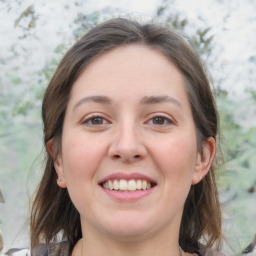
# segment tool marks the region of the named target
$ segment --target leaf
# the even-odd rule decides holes
[[[29,7],[20,14],[19,18],[15,20],[15,27],[17,27],[22,19],[25,17],[29,17],[27,16],[35,14],[34,13],[34,9],[33,5],[30,5]]]

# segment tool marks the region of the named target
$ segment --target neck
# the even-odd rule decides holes
[[[170,236],[161,237],[163,239],[150,238],[146,240],[139,240],[134,239],[133,241],[122,241],[109,238],[101,238],[98,234],[96,239],[87,234],[87,236],[79,241],[76,245],[71,256],[120,256],[118,255],[127,256],[131,255],[136,256],[149,256],[153,255],[170,256],[183,256],[186,254],[181,254],[180,247],[179,249],[178,239],[173,237],[170,240]]]
[[[179,243],[179,230],[181,218],[179,215],[177,220],[173,221],[156,229],[153,227],[149,228],[146,232],[142,233],[126,234],[118,235],[107,231],[109,230],[100,230],[84,220],[81,221],[82,227],[83,239],[77,245],[75,249],[79,248],[75,256],[131,256],[153,256],[157,255],[166,256],[185,256],[185,253],[181,254]],[[126,227],[129,231],[129,226]]]
[[[117,256],[121,255],[124,256],[131,256],[129,255],[138,256],[151,256],[155,255],[168,256],[172,255],[173,256],[184,256],[184,254],[182,254],[178,245],[174,247],[170,248],[170,246],[163,246],[161,247],[156,245],[148,247],[149,246],[144,246],[143,244],[137,245],[121,245],[120,243],[110,246],[101,246],[100,248],[86,240],[85,239],[85,243],[82,239],[80,246],[76,246],[72,254],[72,256]]]

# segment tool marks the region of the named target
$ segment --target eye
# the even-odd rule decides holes
[[[174,122],[171,118],[165,117],[167,116],[157,115],[159,116],[155,116],[148,120],[147,123],[148,124],[158,126],[166,126],[174,124]]]
[[[153,124],[160,125],[166,124],[164,123],[167,121],[166,118],[162,117],[158,116],[160,117],[156,117],[152,118],[152,120]]]
[[[94,117],[90,119],[91,124],[95,125],[99,125],[104,123],[104,119],[101,117]]]
[[[98,126],[103,125],[109,123],[104,117],[100,116],[96,115],[98,116],[89,116],[85,118],[82,122],[82,124],[88,125],[91,126]]]

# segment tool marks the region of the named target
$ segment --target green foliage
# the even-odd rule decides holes
[[[210,28],[206,28],[204,29],[198,29],[195,36],[192,36],[192,39],[199,52],[201,55],[205,54],[209,55],[210,54],[212,49],[212,45],[213,35],[209,35],[209,33],[211,29]]]
[[[3,240],[1,230],[0,231],[0,254],[3,249]],[[0,223],[1,225],[1,221]]]
[[[254,171],[256,168],[256,127],[252,127],[248,130],[244,131],[241,126],[237,124],[234,120],[234,109],[238,108],[241,102],[237,103],[231,101],[226,94],[222,94],[217,97],[217,102],[219,109],[222,135],[221,138],[225,161],[226,163],[221,173],[222,173],[220,185],[223,186],[230,186],[239,190],[242,189],[248,190],[256,181],[256,172]],[[234,183],[234,178],[238,176],[241,177]]]
[[[256,127],[252,127],[248,130],[245,130],[234,121],[234,110],[238,108],[240,104],[246,104],[246,102],[240,103],[230,100],[227,93],[222,92],[216,97],[220,115],[221,131],[221,142],[225,159],[225,163],[220,170],[220,174],[219,187],[221,192],[224,196],[231,193],[232,197],[223,206],[224,211],[229,215],[232,221],[232,225],[226,231],[227,242],[234,252],[240,252],[249,244],[255,233],[255,228],[256,222],[255,218],[256,214],[256,160]],[[251,93],[254,94],[255,90]]]
[[[99,23],[100,18],[102,18],[102,14],[104,14],[99,12],[100,11],[96,11],[89,15],[85,15],[80,13],[75,20],[75,24],[77,24],[77,28],[73,31],[73,35],[75,39],[76,40],[80,39],[85,33],[87,31],[93,26]]]
[[[166,22],[167,26],[173,29],[181,31],[184,31],[185,28],[188,23],[188,20],[186,19],[180,19],[180,18],[179,14],[174,15],[176,16],[169,16],[166,20]]]
[[[0,191],[0,203],[4,203],[4,200],[3,195],[1,191],[1,188]]]
[[[37,18],[35,14],[35,11],[33,5],[31,5],[25,9],[15,21],[15,27],[19,25],[26,29],[30,29],[35,27],[35,25]],[[24,23],[21,25],[22,21]]]
[[[0,254],[3,248],[3,240],[2,236],[1,229],[0,230]],[[0,188],[0,203],[4,203],[4,199]],[[1,219],[0,221],[0,226],[1,228]]]
[[[256,89],[255,91],[250,89],[251,90],[247,90],[247,92],[249,92],[252,96],[256,104]]]
[[[166,25],[168,27],[175,30],[184,32],[189,25],[189,23],[187,19],[182,17],[179,13],[174,14],[171,10],[171,6],[174,2],[170,0],[163,0],[161,5],[158,7],[157,11],[157,15],[158,19],[162,20]],[[209,56],[211,53],[212,47],[213,35],[210,34],[211,30],[212,29],[207,27],[205,28],[197,28],[196,33],[191,36],[192,43],[193,42],[201,56],[204,55]]]

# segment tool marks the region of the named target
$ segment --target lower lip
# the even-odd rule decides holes
[[[131,192],[120,192],[118,191],[105,189],[101,187],[104,192],[111,197],[119,201],[131,201],[138,200],[147,196],[154,190],[156,186],[155,186],[151,188],[150,189],[137,191]]]

